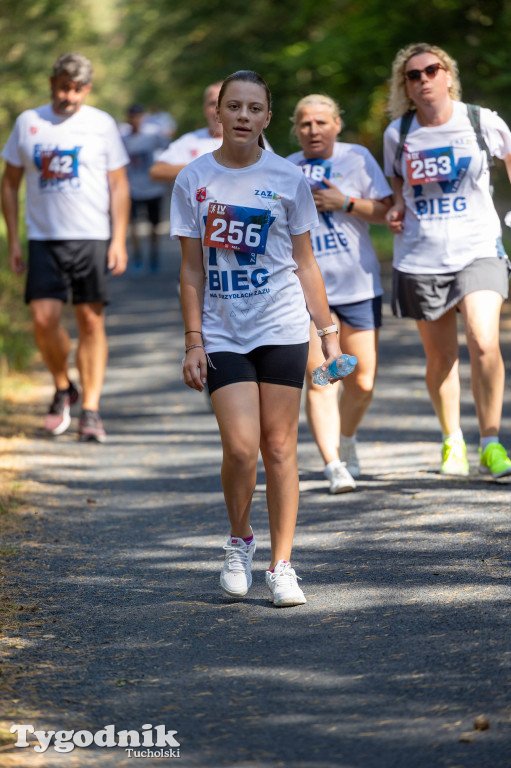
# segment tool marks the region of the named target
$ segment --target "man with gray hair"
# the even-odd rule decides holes
[[[65,75],[71,80],[84,85],[89,85],[92,81],[93,70],[90,62],[84,55],[73,53],[71,54],[65,54],[59,57],[54,64],[52,74],[53,79],[58,79],[61,75]]]
[[[28,266],[25,299],[31,308],[36,342],[44,362],[53,377],[56,389],[45,423],[47,433],[61,435],[70,425],[70,406],[79,399],[79,392],[68,376],[69,337],[61,322],[62,308],[71,290],[78,330],[77,364],[82,388],[82,412],[79,424],[79,440],[105,441],[105,433],[99,413],[99,402],[107,360],[107,344],[104,321],[104,308],[108,300],[107,274],[119,275],[125,270],[127,261],[126,236],[130,205],[129,190],[125,167],[129,161],[114,119],[107,113],[83,104],[91,89],[92,66],[86,57],[73,53],[62,56],[55,62],[50,80],[51,103],[23,112],[18,118],[2,154],[6,161],[1,190],[2,206],[8,233],[10,267],[18,275],[26,270],[19,234],[18,207],[19,187],[24,174],[26,179],[26,199],[25,210],[28,238]]]

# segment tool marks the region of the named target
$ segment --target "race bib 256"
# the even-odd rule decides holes
[[[209,247],[258,254],[265,254],[267,238],[271,219],[270,210],[252,208],[218,203],[214,202],[209,204],[203,244]]]

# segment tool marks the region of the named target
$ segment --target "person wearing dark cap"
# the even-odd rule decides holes
[[[132,271],[136,274],[144,271],[141,245],[137,230],[137,222],[140,212],[144,210],[150,225],[150,271],[156,274],[159,270],[158,235],[157,228],[161,220],[162,203],[166,188],[164,184],[152,181],[149,175],[149,170],[153,163],[156,151],[168,145],[168,139],[155,132],[143,131],[144,107],[138,104],[134,104],[128,108],[127,117],[128,128],[124,132],[123,139],[130,161],[127,171],[130,186],[131,208],[131,235],[134,261]]]

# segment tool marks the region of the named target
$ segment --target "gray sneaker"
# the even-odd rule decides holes
[[[106,434],[98,411],[87,410],[83,409],[79,422],[78,440],[82,442],[93,441],[103,443],[106,441]]]
[[[251,565],[253,556],[256,550],[256,546],[255,537],[249,545],[245,543],[242,538],[228,536],[229,538],[224,548],[226,552],[224,564],[220,576],[220,585],[225,595],[232,597],[242,597],[246,595],[252,583]]]

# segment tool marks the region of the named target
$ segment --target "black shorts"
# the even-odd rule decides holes
[[[41,241],[31,240],[28,245],[29,249],[28,270],[25,293],[26,304],[38,299],[56,299],[66,303],[71,288],[73,304],[96,303],[108,304],[107,265],[108,240],[57,240]]]
[[[207,382],[210,394],[216,390],[229,384],[246,381],[262,382],[294,387],[301,389],[303,385],[308,355],[309,342],[293,345],[268,345],[259,347],[244,354],[229,352],[212,352],[209,356],[215,368],[208,365]]]
[[[147,219],[153,226],[157,226],[161,220],[161,208],[163,199],[162,196],[147,200],[137,200],[131,199],[130,221],[134,221],[137,217],[140,210],[145,208],[147,211]]]

